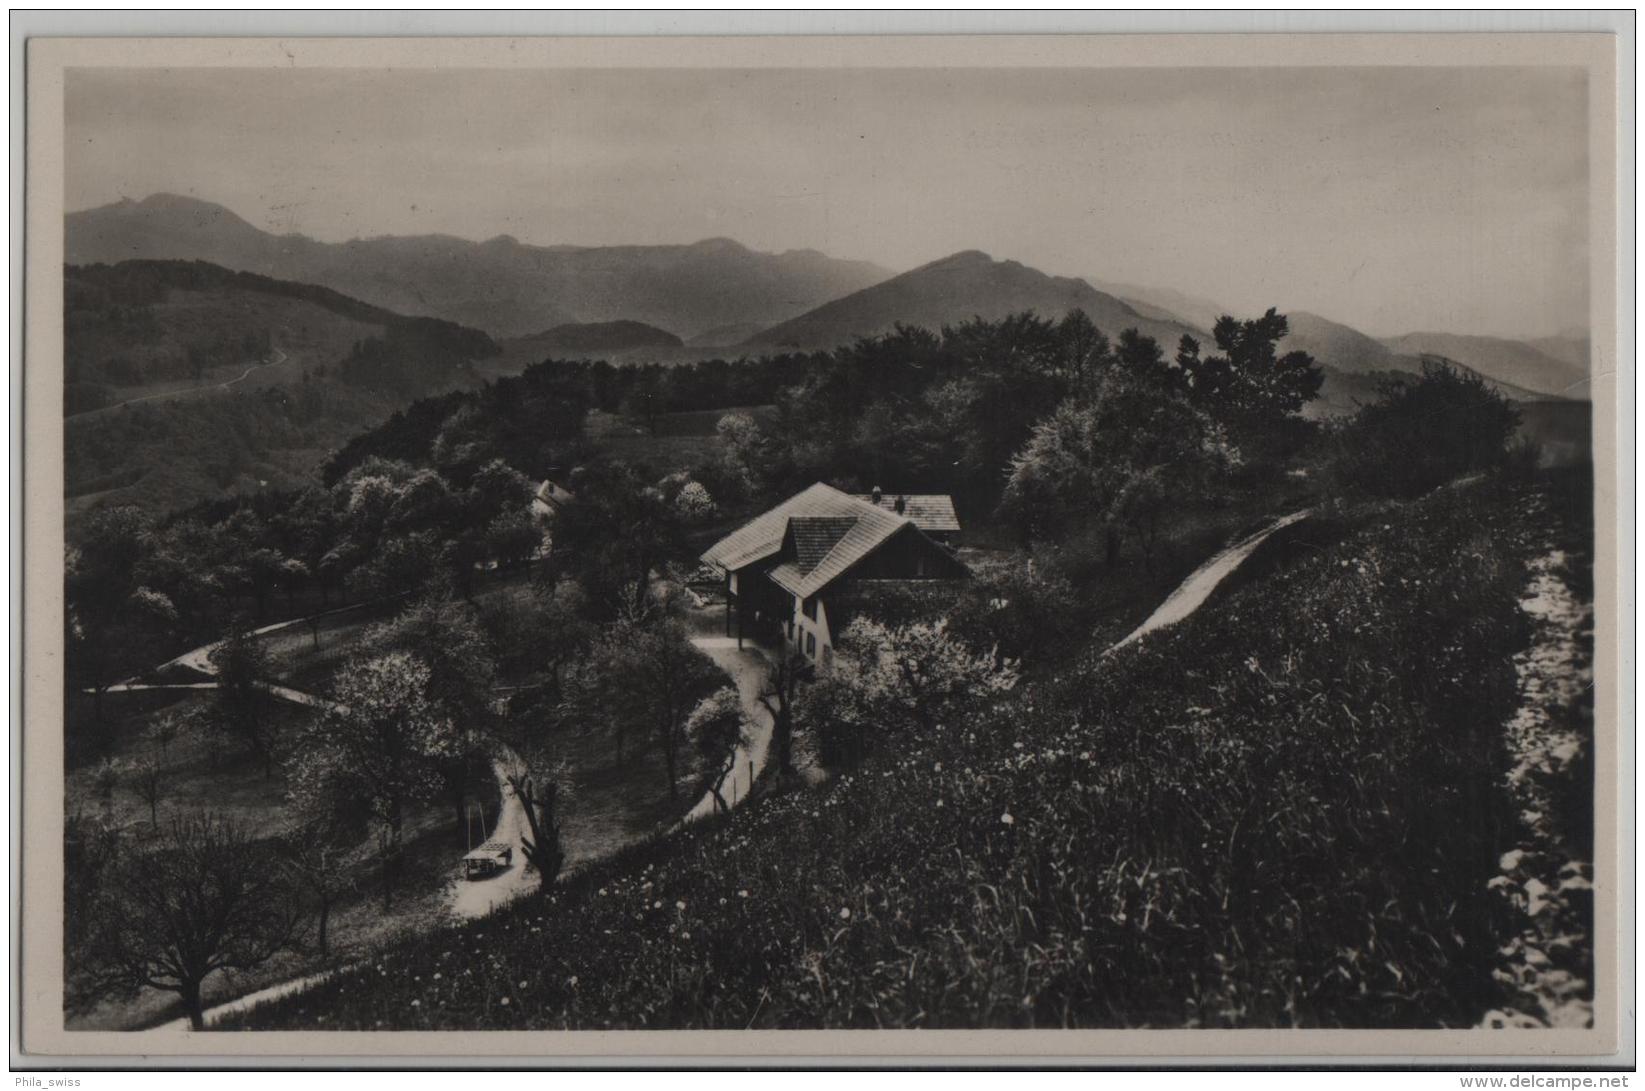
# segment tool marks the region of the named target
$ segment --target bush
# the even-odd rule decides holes
[[[1334,472],[1342,484],[1375,495],[1410,497],[1420,495],[1461,475],[1498,468],[1508,459],[1508,444],[1519,424],[1519,412],[1509,400],[1473,372],[1460,370],[1444,361],[1425,361],[1419,379],[1393,378],[1380,383],[1380,400],[1362,408],[1339,433]]]

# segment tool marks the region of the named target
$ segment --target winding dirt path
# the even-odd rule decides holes
[[[1308,517],[1313,509],[1303,509],[1280,518],[1266,527],[1227,547],[1202,564],[1140,625],[1123,639],[1110,648],[1110,652],[1134,642],[1151,632],[1184,620],[1202,605],[1219,584],[1236,569],[1271,535]]]

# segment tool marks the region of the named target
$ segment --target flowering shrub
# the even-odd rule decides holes
[[[1501,725],[1517,703],[1512,657],[1527,641],[1516,599],[1525,577],[1518,527],[1505,499],[1478,485],[1391,510],[1174,626],[1106,657],[1098,646],[1060,675],[908,717],[890,745],[820,789],[777,796],[570,876],[546,903],[516,907],[385,952],[380,963],[237,1017],[234,1024],[259,1028],[734,1028],[1007,1026],[1468,1026],[1503,999],[1491,965],[1498,940],[1490,881],[1513,822]]]
[[[944,620],[891,626],[865,616],[853,621],[838,638],[839,657],[835,667],[803,692],[799,718],[817,737],[823,763],[836,767],[854,764],[886,739],[914,729],[929,729],[946,716],[963,714],[1012,689],[1018,683],[1017,664],[1011,660],[998,661],[994,654],[978,654],[950,634]]]

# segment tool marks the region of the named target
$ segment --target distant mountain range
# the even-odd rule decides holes
[[[1090,283],[1100,290],[1119,298],[1139,312],[1152,317],[1188,324],[1209,332],[1220,316],[1231,312],[1211,301],[1172,289],[1146,286],[1088,278]]]
[[[903,323],[935,328],[977,317],[996,319],[1028,308],[1053,318],[1080,307],[1112,338],[1128,327],[1155,338],[1170,356],[1185,333],[1210,346],[1210,330],[1225,308],[1174,289],[1054,276],[971,249],[897,275],[872,263],[838,260],[809,249],[762,254],[723,237],[680,246],[541,247],[502,236],[480,243],[442,235],[359,239],[340,244],[262,231],[218,204],[163,194],[70,214],[65,222],[68,263],[116,262],[135,257],[199,259],[240,270],[320,285],[399,313],[447,318],[509,340],[492,370],[513,370],[549,355],[600,354],[615,360],[684,360],[708,351],[725,355],[831,348]],[[1433,333],[1378,339],[1316,314],[1292,310],[1290,334],[1280,348],[1309,351],[1328,370],[1318,414],[1344,413],[1374,396],[1380,375],[1420,372],[1424,355],[1440,356],[1473,370],[1516,399],[1588,396],[1588,339],[1578,331],[1532,341]]]
[[[1183,333],[1204,339],[1205,333],[1182,322],[1145,316],[1119,298],[1096,290],[1084,280],[1051,276],[1014,261],[999,261],[980,251],[961,251],[823,305],[799,317],[765,330],[745,342],[742,348],[767,350],[831,348],[859,337],[886,332],[898,323],[935,328],[977,317],[993,320],[1028,309],[1057,319],[1073,308],[1082,309],[1100,329],[1114,337],[1128,327],[1155,338],[1171,354]]]
[[[1588,365],[1585,338],[1582,343],[1581,362],[1575,362],[1575,347],[1567,347],[1569,357],[1557,357],[1531,343],[1490,337],[1419,332],[1387,339],[1383,343],[1396,352],[1408,355],[1438,355],[1465,363],[1499,381],[1541,394],[1586,399],[1589,395]]]
[[[1329,369],[1322,397],[1333,410],[1351,410],[1354,402],[1374,396],[1376,375],[1387,373],[1420,373],[1424,356],[1441,357],[1482,376],[1505,394],[1520,401],[1552,397],[1588,399],[1589,340],[1584,334],[1570,333],[1527,341],[1472,335],[1417,333],[1378,339],[1342,323],[1308,312],[1281,308],[1289,319],[1290,333],[1280,346],[1280,351],[1305,350]],[[1221,314],[1231,313],[1209,301],[1171,290],[1115,283],[1108,286],[1131,307],[1158,318],[1175,319],[1209,330]]]
[[[685,245],[588,247],[527,245],[505,235],[481,243],[445,235],[374,238],[327,244],[299,234],[276,235],[261,230],[219,204],[174,195],[160,194],[69,214],[65,219],[65,261],[70,264],[111,263],[134,258],[198,259],[239,270],[321,285],[403,314],[445,318],[503,337],[518,337],[563,324],[631,320],[658,326],[687,337],[725,326],[765,327],[801,314],[818,305],[885,279],[891,272],[868,262],[839,260],[809,249],[763,254],[723,237]]]

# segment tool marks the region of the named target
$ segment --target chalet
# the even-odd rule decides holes
[[[702,554],[702,561],[724,576],[727,594],[726,633],[732,635],[781,640],[825,667],[833,661],[833,632],[844,625],[840,604],[864,585],[884,581],[928,581],[962,579],[968,574],[963,564],[919,525],[906,501],[898,512],[895,501],[876,503],[873,495],[855,496],[819,482],[736,530]],[[948,497],[926,497],[921,509],[941,535],[957,536],[960,527]]]

